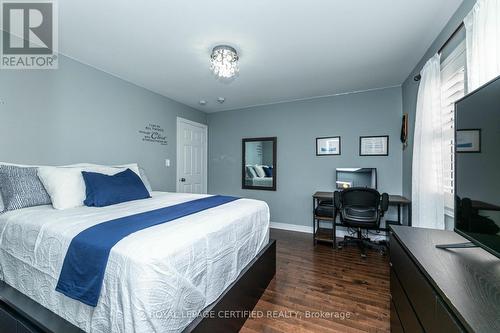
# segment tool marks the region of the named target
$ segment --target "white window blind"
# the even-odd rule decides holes
[[[465,95],[465,67],[466,61],[465,42],[462,42],[442,63],[441,69],[442,101],[442,117],[443,139],[443,179],[445,198],[445,212],[449,215],[453,215],[454,207],[454,167],[455,163],[454,158],[454,103]]]

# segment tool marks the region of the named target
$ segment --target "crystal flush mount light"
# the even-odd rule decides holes
[[[215,47],[212,51],[210,62],[210,68],[217,78],[224,79],[230,79],[237,75],[239,71],[239,57],[236,50],[232,47],[225,45],[220,45]]]

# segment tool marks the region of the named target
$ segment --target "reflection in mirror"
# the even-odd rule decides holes
[[[269,137],[267,138],[251,138],[242,140],[243,157],[242,166],[242,188],[247,189],[276,190],[276,137]]]
[[[455,230],[500,257],[500,117],[500,77],[455,103],[456,105],[455,119],[456,123],[455,208]],[[447,206],[453,206],[453,202]],[[452,196],[452,191],[448,196]]]

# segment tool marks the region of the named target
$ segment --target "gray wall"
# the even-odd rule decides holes
[[[408,146],[403,153],[403,194],[409,198],[411,197],[411,190],[413,145],[414,125],[415,121],[416,105],[418,89],[419,84],[413,80],[413,77],[419,73],[425,64],[440,48],[453,32],[460,24],[475,4],[477,0],[463,0],[462,4],[422,58],[415,68],[402,85],[403,103],[403,112],[409,114],[409,137]],[[442,53],[442,58],[446,57],[447,52],[453,49],[453,45],[456,45],[457,41],[464,38],[463,31],[451,45]]]
[[[378,167],[379,190],[399,195],[402,190],[402,161],[401,144],[399,140],[402,110],[401,87],[302,101],[208,114],[209,134],[209,192],[234,195],[264,200],[271,206],[271,220],[275,222],[311,226],[312,194],[317,190],[334,190],[334,175],[336,167]],[[241,190],[241,139],[247,137],[268,137],[277,136],[277,191]],[[359,135],[384,135],[390,135],[390,149],[388,157],[359,157]],[[315,137],[331,136],[342,136],[342,156],[315,156]]]
[[[138,162],[146,171],[154,189],[175,191],[176,181],[176,117],[180,116],[198,122],[206,123],[206,115],[198,111],[95,69],[65,57],[60,57],[59,70],[3,70],[0,76],[0,97],[4,102],[0,107],[0,161],[31,164],[64,164],[82,162],[91,162],[107,164],[116,164]],[[143,142],[138,131],[151,123],[161,125],[165,130],[168,142],[167,146]],[[165,158],[170,158],[172,163],[170,169],[165,167]]]

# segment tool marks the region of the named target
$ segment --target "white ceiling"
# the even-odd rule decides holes
[[[463,0],[200,0],[72,0],[59,2],[59,18],[60,52],[85,63],[195,108],[210,112],[397,85],[403,82]],[[223,43],[233,45],[240,54],[240,76],[231,83],[218,82],[209,70],[209,55],[213,46]],[[220,95],[227,101],[221,105],[216,100]],[[198,105],[200,98],[208,101],[206,106]]]

